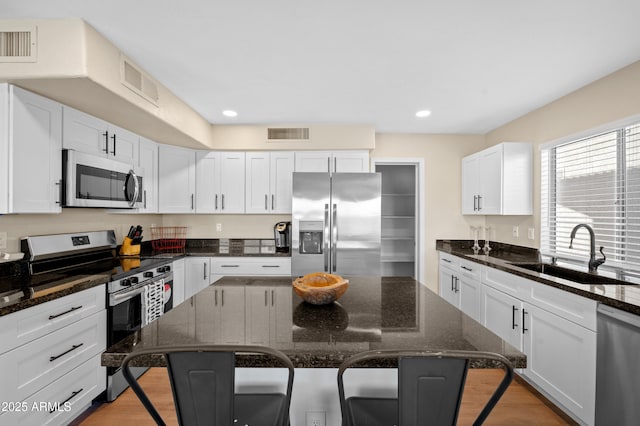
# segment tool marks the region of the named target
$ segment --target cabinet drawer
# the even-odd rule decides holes
[[[527,301],[530,293],[530,281],[520,277],[491,267],[486,267],[482,269],[482,283],[485,284],[519,299]]]
[[[79,415],[90,405],[92,400],[98,396],[106,387],[106,368],[101,366],[100,355],[96,355],[81,365],[44,388],[24,401],[21,407],[26,407],[26,411],[16,412],[9,414],[8,423],[23,426],[37,426],[66,424]]]
[[[212,274],[223,275],[279,275],[286,276],[291,275],[291,258],[249,257],[229,257],[227,258],[211,258],[211,264]]]
[[[0,356],[0,401],[23,400],[106,349],[106,310],[104,309],[83,321],[79,321],[6,353]]]
[[[76,293],[4,316],[0,317],[0,354],[15,348],[60,329],[63,327],[87,317],[105,308],[105,286],[101,285],[96,287]]]
[[[441,265],[455,270],[459,267],[460,263],[460,258],[443,252],[439,252],[440,264]]]
[[[534,281],[530,281],[531,286],[529,290],[528,301],[532,304],[538,307],[575,323],[592,331],[596,331],[597,313],[597,302],[593,300],[574,294],[543,284]]]
[[[480,282],[481,278],[482,265],[474,262],[468,261],[463,259],[459,259],[459,268],[458,270],[460,274],[471,279]]]

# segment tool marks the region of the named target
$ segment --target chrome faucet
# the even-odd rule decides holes
[[[570,237],[570,243],[569,248],[572,248],[574,238],[576,233],[579,228],[584,227],[589,232],[590,238],[590,257],[588,267],[589,272],[596,272],[598,267],[606,261],[606,257],[603,252],[604,246],[601,246],[599,250],[603,257],[599,259],[596,259],[595,244],[595,235],[594,231],[590,225],[584,224],[578,224],[572,229]]]

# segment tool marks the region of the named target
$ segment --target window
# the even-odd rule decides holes
[[[569,248],[571,231],[579,223],[591,225],[596,234],[596,251],[603,245],[608,264],[637,270],[640,264],[640,122],[633,125],[616,129],[574,141],[543,149],[541,165],[541,249],[543,253],[569,259],[584,259],[589,257],[590,249],[589,234],[586,229],[578,229],[572,249]]]

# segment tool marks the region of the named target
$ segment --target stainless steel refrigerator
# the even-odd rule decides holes
[[[381,174],[375,173],[293,173],[292,230],[292,276],[299,276],[314,272],[327,272],[342,275],[380,275],[381,203]]]

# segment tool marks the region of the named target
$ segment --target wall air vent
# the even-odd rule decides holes
[[[121,56],[121,83],[128,88],[153,104],[153,105],[158,106],[159,97],[157,85],[153,79],[139,68],[122,55]]]
[[[36,27],[34,26],[12,25],[9,23],[4,23],[0,25],[0,62],[36,62],[37,58],[36,31]],[[10,24],[11,28],[8,27]]]
[[[267,136],[267,141],[270,142],[297,141],[310,141],[310,129],[307,127],[302,127],[298,128],[267,128],[268,135]]]

